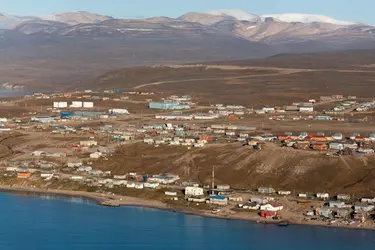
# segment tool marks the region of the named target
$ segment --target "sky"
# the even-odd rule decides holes
[[[177,17],[187,12],[201,12],[218,9],[239,9],[256,14],[302,13],[325,15],[339,20],[357,22],[375,25],[375,0],[0,0],[0,12],[8,14],[29,15],[39,15],[73,11],[87,11],[99,14],[109,15],[118,18],[138,18],[156,16],[162,16]]]

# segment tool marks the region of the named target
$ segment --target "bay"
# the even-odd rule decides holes
[[[222,220],[153,209],[134,207],[123,207],[117,208],[103,207],[83,198],[74,198],[50,196],[25,196],[13,194],[0,194],[0,250],[42,250],[46,249],[93,250],[115,250],[119,249],[140,250],[148,249],[161,250],[200,250],[213,249],[217,250],[258,249],[280,249],[297,250],[337,249],[343,250],[350,249],[375,249],[375,231],[332,228],[292,225],[285,227],[280,227],[276,225],[265,225],[244,221]]]

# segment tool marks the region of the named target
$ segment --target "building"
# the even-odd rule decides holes
[[[338,200],[342,200],[346,201],[351,199],[351,196],[347,194],[338,194],[337,197]]]
[[[56,116],[40,116],[36,117],[31,117],[31,122],[49,123],[51,123],[57,120],[59,118]]]
[[[90,154],[90,158],[95,159],[99,159],[102,155],[102,153],[100,152],[95,152]]]
[[[375,205],[375,198],[361,198],[361,202],[366,203],[374,203]]]
[[[67,108],[68,105],[67,102],[53,102],[53,107],[56,108]]]
[[[291,193],[291,191],[278,191],[278,194],[281,195],[290,195]]]
[[[148,182],[154,182],[162,184],[170,184],[174,183],[180,179],[181,178],[177,175],[170,174],[166,173],[168,174],[153,175],[153,176],[148,178]]]
[[[31,177],[31,173],[29,172],[18,172],[17,174],[17,178],[21,178],[25,179]]]
[[[109,112],[111,114],[122,115],[126,115],[130,114],[127,109],[110,109]]]
[[[317,193],[316,196],[318,199],[328,199],[329,198],[329,194],[327,193]]]
[[[189,186],[185,188],[185,195],[188,196],[195,196],[195,197],[199,196],[203,196],[204,194],[204,189],[199,187],[191,187]]]
[[[228,204],[228,199],[226,197],[217,195],[212,195],[211,197],[210,195],[209,203],[218,205],[223,206],[229,205]]]
[[[299,112],[307,113],[311,113],[315,111],[314,110],[313,106],[300,106],[299,108]]]
[[[282,204],[278,203],[274,203],[272,204],[268,204],[262,205],[260,206],[260,210],[265,211],[270,211],[272,212],[281,211],[283,208]]]
[[[343,150],[344,148],[344,144],[339,142],[333,142],[329,143],[329,149],[334,150]]]
[[[149,108],[154,109],[174,110],[179,110],[190,109],[190,106],[186,104],[182,104],[178,102],[152,102],[150,103],[149,104]]]
[[[350,211],[347,209],[338,209],[335,213],[335,217],[338,218],[346,218],[350,215]]]
[[[98,142],[96,141],[80,141],[80,146],[86,147],[97,146],[98,144]]]
[[[218,185],[217,184],[216,189],[221,190],[230,190],[230,185],[229,185],[221,184],[223,185]]]
[[[177,192],[173,191],[165,191],[165,193],[164,191],[165,195],[170,196],[177,196]]]
[[[341,201],[329,201],[328,204],[330,208],[342,208],[346,207],[345,202]]]
[[[329,218],[332,216],[332,210],[328,207],[320,207],[322,208],[318,208],[316,211],[316,214],[322,217]]]
[[[259,187],[257,191],[259,192],[257,193],[267,194],[271,194],[275,193],[275,190],[273,188],[269,187]]]
[[[357,212],[369,212],[374,210],[374,205],[364,204],[358,204],[354,206],[354,210]]]
[[[83,102],[83,108],[93,108],[94,107],[94,103],[92,102]]]

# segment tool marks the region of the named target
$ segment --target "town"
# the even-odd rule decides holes
[[[285,221],[323,225],[369,227],[375,227],[375,197],[357,197],[351,194],[330,194],[324,190],[316,194],[308,190],[279,190],[270,186],[252,188],[232,187],[223,180],[217,181],[215,177],[215,166],[205,182],[185,177],[173,171],[154,173],[141,168],[132,172],[119,170],[114,172],[102,166],[110,166],[112,160],[123,146],[143,144],[154,148],[177,149],[192,152],[216,146],[233,144],[247,149],[250,154],[271,148],[290,149],[293,153],[310,152],[317,155],[322,159],[348,156],[357,158],[374,157],[375,141],[371,114],[375,111],[375,101],[354,96],[345,97],[341,95],[323,96],[301,102],[287,103],[283,106],[246,107],[242,105],[206,104],[189,95],[176,95],[164,96],[160,93],[148,92],[126,92],[119,90],[107,90],[99,92],[87,90],[79,92],[54,94],[35,93],[20,99],[3,101],[1,105],[9,109],[9,114],[0,119],[1,143],[1,185],[9,187],[30,187],[44,190],[65,189],[104,194],[139,196],[162,201],[173,208],[197,211],[201,214],[220,217],[249,219],[257,221]],[[103,205],[116,206],[122,203],[114,198],[102,202]],[[28,111],[13,115],[11,109],[22,107]]]

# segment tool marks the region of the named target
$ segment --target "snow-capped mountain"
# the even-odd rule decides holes
[[[240,10],[234,10],[228,9],[230,10],[214,10],[206,12],[208,14],[214,15],[217,16],[229,16],[242,21],[257,22],[261,21],[261,17],[257,15],[253,14]]]
[[[84,11],[80,11],[78,12],[68,12],[49,15],[44,15],[38,16],[40,19],[45,20],[52,21],[61,22],[73,25],[80,24],[96,23],[108,20],[113,18],[109,16],[99,15]]]
[[[226,10],[212,10],[205,13],[210,14],[216,16],[225,16],[234,18],[240,21],[259,22],[263,22],[271,18],[275,21],[279,22],[296,23],[305,23],[307,24],[316,22],[320,23],[324,23],[347,26],[348,25],[354,25],[358,23],[333,19],[333,18],[321,15],[308,14],[294,13],[276,14],[256,15],[242,10],[228,9]]]
[[[312,23],[317,22],[322,23],[326,23],[338,25],[354,25],[359,23],[344,21],[336,20],[332,18],[326,16],[320,15],[305,14],[293,13],[289,13],[285,14],[269,14],[260,16],[264,19],[267,18],[272,18],[278,21],[292,23],[296,22],[305,23]]]

